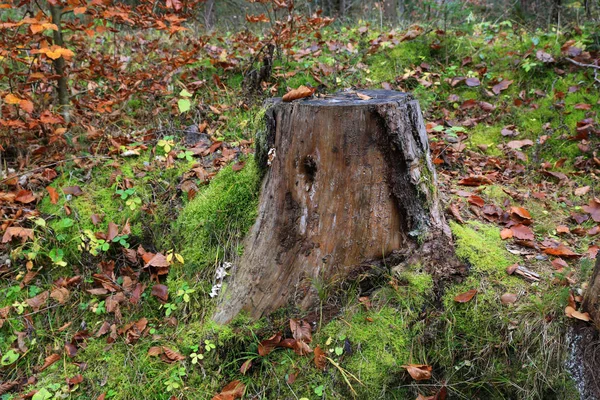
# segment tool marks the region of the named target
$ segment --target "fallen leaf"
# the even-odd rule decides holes
[[[277,333],[270,338],[265,340],[261,341],[258,346],[258,351],[259,355],[264,357],[274,350],[279,344],[280,343],[282,338],[281,333]]]
[[[577,196],[582,196],[586,194],[590,191],[590,186],[585,186],[583,187],[582,187],[575,189],[574,194]]]
[[[427,380],[431,378],[432,367],[428,365],[416,364],[410,364],[408,365],[402,365],[402,368],[405,368],[411,377],[415,380],[419,381],[423,380]]]
[[[479,196],[475,195],[472,195],[467,199],[469,203],[477,206],[481,208],[482,207],[486,204],[485,203],[484,199]]]
[[[118,225],[117,225],[111,221],[108,225],[107,236],[106,238],[108,242],[111,242],[114,238],[118,236]]]
[[[570,230],[568,226],[560,225],[559,224],[556,228],[557,233],[562,234],[570,233]]]
[[[372,97],[369,96],[358,92],[356,94],[360,99],[365,100],[370,100]]]
[[[24,242],[28,239],[34,240],[34,233],[33,229],[24,228],[18,227],[8,227],[5,232],[2,239],[2,243],[7,243],[11,241],[16,237],[21,238],[21,241]]]
[[[169,267],[170,265],[165,256],[161,253],[156,253],[146,264],[144,267],[145,268],[149,266],[156,267]],[[148,254],[152,254],[150,253],[145,253]]]
[[[470,176],[465,178],[464,178],[459,181],[458,184],[466,186],[478,186],[487,184],[491,184],[492,182],[489,178],[482,176]]]
[[[465,303],[471,301],[477,293],[477,289],[472,289],[468,291],[460,294],[454,297],[454,301],[460,303]]]
[[[80,187],[78,186],[70,186],[62,188],[63,193],[67,195],[71,195],[78,196],[82,195],[84,193]]]
[[[162,347],[158,346],[153,346],[148,349],[147,355],[150,356],[157,356],[163,353],[164,352]]]
[[[158,298],[161,302],[166,303],[168,300],[168,288],[166,285],[160,284],[156,284],[152,287],[151,294],[154,296]]]
[[[52,204],[57,204],[59,197],[59,195],[55,188],[49,186],[46,188],[49,194],[50,200]]]
[[[38,372],[42,372],[43,371],[47,368],[49,367],[61,358],[59,354],[56,354],[54,353],[45,358],[45,362],[44,363],[38,370]]]
[[[245,361],[240,368],[240,373],[242,373],[242,375],[245,375],[247,371],[251,368],[252,364],[252,359],[249,359]]]
[[[49,291],[45,291],[32,298],[26,300],[27,303],[33,310],[35,312],[39,311],[40,308],[45,305],[48,299],[50,294]]]
[[[68,299],[70,294],[69,290],[63,287],[59,287],[55,289],[50,293],[50,297],[57,301],[57,302],[61,304],[65,304]]]
[[[533,141],[529,140],[530,139],[526,139],[524,140],[517,140],[508,142],[507,145],[510,148],[515,149],[519,149],[523,147],[530,146],[534,144]]]
[[[574,252],[570,249],[562,244],[561,244],[554,248],[545,248],[544,253],[555,256],[566,257],[579,257],[580,255]]]
[[[243,397],[245,390],[245,384],[238,380],[234,380],[224,387],[219,394],[215,395],[211,400],[234,400]]]
[[[467,86],[471,87],[475,87],[480,86],[481,83],[479,79],[477,78],[467,78],[465,82]]]
[[[507,89],[513,82],[512,80],[507,80],[505,79],[500,82],[492,87],[492,90],[494,94],[498,95],[503,91]]]
[[[506,229],[505,227],[500,233],[502,241],[513,237],[513,231],[510,229]]]
[[[161,346],[164,351],[164,353],[168,359],[175,362],[176,361],[181,361],[185,360],[185,357],[177,352],[165,346]]]
[[[292,331],[292,335],[296,341],[301,341],[309,344],[312,340],[312,335],[311,331],[312,331],[310,324],[304,320],[300,320],[290,319],[289,323],[291,331]]]
[[[514,206],[510,208],[510,213],[519,217],[527,220],[531,219],[531,216],[529,212],[523,208],[521,207],[514,207]]]
[[[531,228],[522,224],[519,224],[512,227],[511,230],[513,232],[513,236],[518,239],[523,240],[534,240],[534,234]]]
[[[325,352],[319,347],[321,346],[317,346],[314,350],[314,359],[315,365],[318,369],[323,370],[325,369],[326,363],[326,357]]]
[[[538,50],[536,53],[536,58],[544,63],[550,63],[555,61],[553,57],[549,54],[541,50]]]
[[[600,200],[599,200],[595,198],[589,201],[589,204],[582,207],[584,211],[590,214],[592,218],[595,222],[600,222]]]
[[[517,300],[517,295],[512,293],[506,293],[501,296],[501,303],[504,304],[511,304],[516,302]]]
[[[313,95],[313,94],[315,90],[314,88],[309,88],[303,85],[296,89],[290,90],[287,94],[283,96],[282,100],[285,102],[290,102],[294,100],[305,98]]]
[[[78,350],[76,346],[72,343],[66,343],[64,347],[67,354],[70,358],[74,358],[77,354]]]
[[[21,190],[16,194],[15,201],[25,204],[28,204],[36,200],[36,199],[32,192],[28,190]]]

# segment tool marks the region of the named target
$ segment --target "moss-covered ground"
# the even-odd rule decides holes
[[[212,143],[223,140],[226,145],[209,154],[185,156],[185,117],[173,122],[171,137],[159,136],[138,149],[138,156],[90,156],[79,163],[62,164],[51,187],[59,193],[56,203],[46,194],[29,220],[36,240],[10,245],[11,272],[0,286],[0,306],[9,312],[0,329],[0,382],[20,381],[23,394],[37,389],[40,398],[121,399],[209,399],[234,379],[246,384],[245,399],[348,399],[354,394],[360,399],[414,399],[418,394],[432,395],[445,386],[450,399],[575,399],[579,395],[564,365],[567,354],[565,309],[571,293],[577,295],[592,266],[589,256],[565,260],[567,266],[559,270],[550,263],[554,258],[500,237],[503,219],[467,202],[470,195],[480,196],[486,204],[509,214],[510,206],[524,207],[530,214],[536,244],[551,239],[569,246],[580,255],[593,249],[595,235],[559,234],[557,225],[589,230],[597,225],[590,220],[577,224],[570,218],[598,192],[591,167],[597,139],[575,139],[577,124],[589,117],[597,123],[600,95],[589,72],[562,61],[546,64],[535,57],[540,49],[560,60],[565,35],[554,32],[531,32],[506,24],[482,23],[440,36],[430,31],[412,41],[394,43],[374,29],[328,27],[323,30],[323,41],[343,37],[354,43],[356,52],[326,50],[299,62],[278,60],[275,66],[297,72],[278,87],[279,93],[302,84],[318,85],[311,73],[314,64],[349,66],[325,78],[330,90],[347,87],[380,88],[382,84],[415,93],[423,108],[445,203],[456,205],[461,221],[450,222],[457,255],[467,266],[466,278],[439,288],[422,265],[411,265],[397,275],[390,273],[365,304],[353,290],[335,299],[337,314],[315,323],[312,347],[320,346],[332,361],[325,370],[316,369],[312,356],[300,356],[284,348],[260,357],[257,344],[280,330],[289,335],[288,320],[324,310],[284,310],[257,322],[242,316],[224,327],[209,320],[217,300],[210,295],[219,279],[215,272],[226,262],[235,263],[243,251],[242,240],[256,218],[261,177],[252,155],[240,150],[262,125],[260,107],[235,108],[236,96],[222,94],[229,108],[212,117],[217,126],[209,137]],[[109,305],[112,291],[98,292],[105,262],[115,262],[112,285],[120,289],[140,281],[144,290],[136,302],[131,287],[117,314]],[[147,252],[169,254],[168,273],[156,275],[155,266],[130,261],[140,246]],[[39,308],[26,300],[60,287],[72,276],[78,280],[65,286],[70,296],[65,301],[53,296]],[[415,382],[402,366],[410,364],[432,365],[432,379]],[[538,283],[507,274],[506,268],[517,262],[540,275]],[[479,187],[459,186],[461,177],[480,174],[490,176],[492,184]],[[189,67],[201,79],[224,71],[207,62]],[[182,355],[180,362],[149,354],[149,349],[162,345]],[[590,46],[590,27],[568,35],[580,47]],[[241,70],[222,78],[232,92],[241,92]],[[131,119],[140,116],[145,103],[134,99],[125,104]],[[453,78],[478,77],[481,86],[452,85]],[[169,299],[162,301],[151,291],[155,284],[165,284]],[[146,319],[139,337],[132,340],[129,324]],[[458,303],[455,296],[474,289],[478,292],[470,302]],[[163,140],[171,141],[178,157],[167,161]],[[531,140],[533,144],[515,150],[506,145],[513,140]],[[513,83],[496,95],[492,88],[503,78]],[[61,358],[46,369],[39,369],[52,353]],[[66,380],[81,373],[83,381],[70,388]],[[368,55],[369,43],[382,36],[380,47]],[[572,194],[574,189],[591,185],[590,192],[582,196]],[[567,174],[567,179],[558,181],[543,170]],[[107,240],[111,224],[117,224],[116,240]],[[507,303],[500,300],[505,293],[515,294],[516,301]],[[503,129],[512,125],[517,136],[503,136]],[[76,343],[76,355],[65,351],[65,344]],[[2,400],[19,398],[16,392],[2,393]],[[245,374],[240,369],[246,361],[252,365]],[[112,328],[99,333],[105,322]],[[76,185],[82,192],[69,194]]]

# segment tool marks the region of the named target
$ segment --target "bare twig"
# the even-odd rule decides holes
[[[566,57],[565,58],[565,59],[574,64],[581,67],[591,68],[596,69],[600,69],[600,65],[590,64],[584,64],[576,61],[570,58]]]

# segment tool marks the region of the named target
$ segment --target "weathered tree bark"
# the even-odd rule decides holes
[[[392,254],[401,254],[405,263],[419,262],[437,277],[450,276],[458,265],[454,255],[450,231],[445,221],[438,199],[435,170],[430,157],[428,140],[418,102],[411,95],[393,91],[360,91],[371,99],[363,100],[355,92],[285,103],[277,98],[266,113],[267,125],[266,134],[257,140],[256,156],[258,163],[266,169],[260,198],[258,218],[245,241],[245,251],[225,290],[214,318],[218,323],[226,323],[244,309],[254,319],[290,304],[305,310],[320,303],[314,281],[337,282],[351,275],[355,270]]]
[[[597,329],[600,330],[600,254],[596,259],[595,267],[587,289],[584,295],[584,299],[582,305],[583,310],[589,313],[590,316]]]

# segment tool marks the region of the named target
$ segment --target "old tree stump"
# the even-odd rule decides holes
[[[319,303],[315,282],[338,282],[387,257],[396,264],[420,262],[437,280],[452,275],[458,265],[454,255],[450,230],[445,221],[437,192],[436,174],[430,157],[428,141],[419,104],[411,95],[394,91],[374,90],[339,94],[318,98],[297,100],[287,104],[276,98],[266,112],[266,133],[257,140],[256,158],[265,171],[260,198],[258,218],[245,240],[245,251],[225,290],[214,318],[217,322],[226,323],[243,310],[256,319],[290,303],[301,309],[307,309]]]

